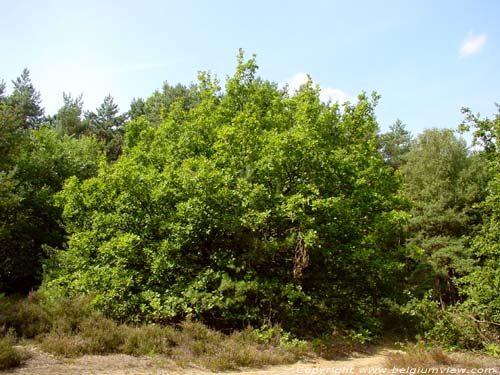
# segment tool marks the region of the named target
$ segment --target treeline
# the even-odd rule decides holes
[[[310,81],[294,93],[258,77],[255,58],[245,60],[241,52],[235,74],[227,79],[224,88],[209,73],[200,73],[197,85],[165,85],[146,100],[134,99],[127,113],[121,113],[110,95],[95,112],[83,112],[83,98],[64,94],[64,106],[53,116],[44,116],[39,95],[25,70],[14,82],[11,95],[0,84],[0,292],[25,293],[40,287],[47,300],[90,295],[93,306],[119,322],[170,323],[194,318],[220,330],[277,324],[298,336],[315,336],[341,329],[371,339],[391,329],[402,335],[425,335],[428,339],[466,348],[497,348],[500,318],[499,273],[500,167],[499,148],[500,116],[487,120],[465,109],[461,131],[473,131],[475,146],[471,149],[454,129],[429,129],[414,138],[399,120],[381,135],[374,113],[379,96],[361,94],[355,103],[324,103],[319,100],[319,89]]]

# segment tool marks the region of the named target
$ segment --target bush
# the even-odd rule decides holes
[[[23,353],[13,347],[12,338],[8,337],[0,337],[0,370],[3,370],[19,366],[26,358],[26,354]]]
[[[427,339],[440,344],[449,349],[470,350],[485,350],[489,345],[500,343],[500,338],[496,329],[491,327],[490,323],[478,320],[468,313],[463,311],[460,305],[444,310],[433,327],[426,332],[425,337]]]
[[[146,326],[134,327],[124,327],[124,341],[119,350],[124,353],[138,356],[143,355],[160,354],[171,355],[172,347],[177,345],[178,336],[181,334],[172,327],[163,327],[156,325],[144,325]]]
[[[434,301],[428,296],[421,299],[412,298],[405,305],[389,304],[389,313],[385,320],[392,319],[392,324],[398,327],[396,333],[407,339],[423,339],[430,344],[441,346],[448,350],[479,350],[488,352],[489,348],[495,348],[500,342],[500,334],[494,323],[478,319],[469,312],[466,306],[459,304],[445,308],[440,308],[438,302]]]
[[[181,329],[175,339],[176,345],[172,350],[172,357],[180,366],[186,366],[192,363],[196,363],[212,371],[224,371],[238,369],[244,367],[259,367],[278,364],[292,363],[305,356],[305,349],[299,345],[281,343],[277,334],[273,332],[273,339],[262,340],[262,330],[247,329],[242,331],[236,331],[229,335],[225,335],[219,332],[210,329],[200,323],[192,322],[185,322],[180,325]]]
[[[88,299],[79,298],[71,300],[64,299],[50,305],[47,308],[52,319],[52,328],[50,332],[39,337],[42,349],[48,352],[55,354],[69,357],[73,357],[88,354],[102,354],[118,352],[119,347],[124,343],[124,328],[113,321],[104,317],[101,313],[92,309],[89,304]]]
[[[18,337],[29,338],[33,338],[43,333],[49,332],[52,326],[51,319],[51,315],[37,299],[35,295],[31,295],[31,298],[23,299],[12,297],[9,298],[5,297],[0,299],[0,327],[6,332],[14,332]]]

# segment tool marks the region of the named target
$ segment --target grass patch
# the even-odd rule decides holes
[[[360,345],[347,335],[324,338],[310,342],[302,341],[292,337],[279,327],[265,327],[258,329],[247,329],[227,334],[212,329],[198,322],[187,321],[174,326],[146,325],[135,326],[116,323],[90,307],[89,300],[84,298],[62,300],[49,304],[34,293],[27,299],[0,298],[0,331],[13,333],[17,338],[35,341],[43,351],[62,357],[78,357],[83,355],[119,353],[137,356],[149,355],[172,362],[181,367],[198,366],[213,371],[224,371],[251,367],[256,368],[272,365],[293,363],[301,359],[319,356],[326,358],[332,358],[347,354],[355,349],[359,349]]]
[[[421,344],[413,344],[405,346],[405,352],[391,353],[387,355],[386,366],[393,368],[419,368],[440,367],[463,368],[469,369],[476,368],[494,367],[500,365],[500,361],[494,358],[481,354],[468,352],[464,353],[447,353],[442,348],[438,347],[427,348]]]
[[[172,349],[172,357],[178,365],[185,367],[191,364],[196,364],[212,371],[223,371],[249,367],[261,367],[271,365],[293,363],[300,359],[307,350],[302,350],[296,346],[269,341],[264,343],[254,330],[248,329],[227,335],[209,329],[205,326],[195,322],[185,322],[180,325],[181,330],[176,342],[176,346]]]
[[[76,357],[87,354],[121,353],[138,356],[145,355],[159,355],[169,359],[181,367],[200,366],[212,371],[221,371],[237,369],[245,367],[262,367],[268,365],[293,363],[303,357],[305,353],[309,353],[304,343],[299,344],[287,343],[262,343],[250,328],[246,330],[227,335],[209,328],[198,322],[185,322],[176,327],[168,326],[146,325],[135,327],[117,324],[101,317],[93,321],[84,321],[78,324],[78,329],[73,331],[54,331],[39,338],[41,349],[52,354],[67,357]]]
[[[409,345],[405,348],[405,352],[389,353],[387,359],[387,365],[400,368],[445,365],[449,366],[455,364],[451,357],[439,347],[428,349],[420,345]]]

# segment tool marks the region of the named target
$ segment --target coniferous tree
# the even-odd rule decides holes
[[[115,161],[121,153],[123,146],[124,139],[123,136],[123,127],[127,119],[126,114],[119,114],[119,108],[111,95],[107,95],[104,99],[102,104],[97,108],[96,112],[87,111],[84,116],[84,122],[88,129],[89,133],[96,136],[98,140],[102,141],[104,144],[108,161]]]
[[[405,157],[406,162],[401,169],[403,174],[406,194],[412,205],[408,229],[410,234],[408,245],[415,263],[412,278],[415,293],[421,297],[429,288],[443,307],[457,302],[460,298],[455,280],[471,271],[473,262],[468,241],[480,221],[480,215],[473,206],[484,198],[484,187],[487,175],[476,157],[470,154],[464,140],[457,138],[452,130],[444,129],[427,129],[412,143],[408,153]]]
[[[42,124],[43,118],[44,110],[41,106],[41,99],[40,94],[33,85],[30,78],[29,70],[25,68],[19,77],[12,81],[13,85],[13,92],[8,98],[8,103],[15,115],[20,117],[24,129],[36,129]]]
[[[407,154],[410,148],[412,137],[409,131],[405,127],[401,120],[397,119],[395,123],[390,126],[390,131],[381,135],[380,137],[381,149],[387,164],[396,169],[400,168],[404,161],[404,155]]]
[[[83,121],[82,122],[83,106],[83,96],[82,94],[74,98],[69,94],[63,93],[63,99],[64,103],[55,116],[54,127],[57,133],[61,135],[67,135],[74,136],[78,138],[85,134],[88,134],[88,123]]]

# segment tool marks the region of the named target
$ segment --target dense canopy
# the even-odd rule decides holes
[[[47,288],[70,294],[93,293],[95,303],[115,318],[166,321],[194,317],[221,326],[242,326],[246,324],[280,323],[288,327],[297,327],[306,319],[310,327],[340,320],[350,325],[361,317],[377,314],[381,298],[394,288],[393,278],[401,267],[401,258],[397,246],[406,214],[401,211],[401,198],[398,193],[399,182],[386,165],[378,149],[377,126],[373,113],[377,98],[361,95],[356,104],[325,104],[320,102],[317,89],[310,82],[292,96],[272,83],[256,77],[257,69],[254,59],[244,62],[241,56],[235,75],[228,79],[224,92],[209,75],[201,75],[197,89],[202,100],[194,109],[186,109],[182,100],[174,102],[169,113],[157,127],[152,127],[143,116],[127,123],[125,152],[115,164],[101,166],[97,176],[87,180],[69,179],[58,198],[70,237],[67,251],[59,253]]]
[[[278,325],[297,335],[315,336],[340,329],[369,338],[383,333],[391,326],[399,334],[419,334],[450,346],[483,348],[498,342],[499,286],[499,116],[487,120],[466,109],[462,131],[473,130],[475,147],[471,149],[455,130],[430,128],[413,138],[399,119],[382,135],[375,114],[379,95],[360,94],[356,101],[341,104],[320,101],[320,89],[310,80],[295,92],[259,77],[255,57],[247,60],[240,51],[236,71],[223,85],[208,73],[200,73],[196,85],[165,84],[149,98],[133,100],[128,112],[122,114],[110,94],[95,111],[83,111],[83,97],[64,94],[64,106],[54,115],[45,115],[40,97],[25,68],[9,95],[2,80],[0,91],[0,293],[26,293],[40,286],[47,301],[88,296],[92,305],[111,318],[127,322],[172,323],[194,318],[221,330]]]

